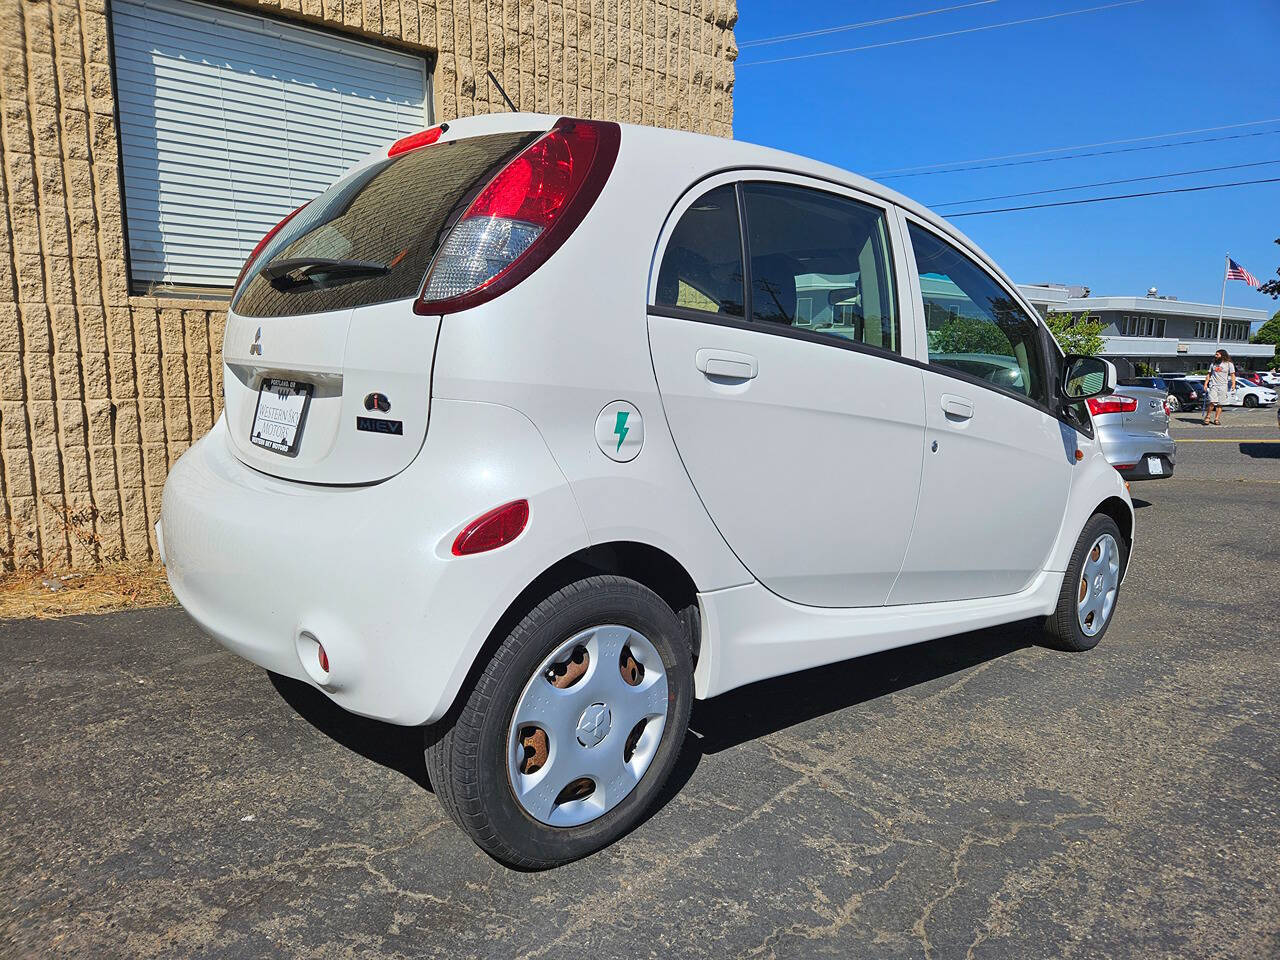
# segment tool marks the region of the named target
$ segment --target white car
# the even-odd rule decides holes
[[[1226,406],[1233,406],[1256,407],[1275,403],[1277,399],[1276,390],[1241,379],[1237,379],[1235,389],[1228,392]]]
[[[174,593],[197,623],[222,645],[264,668],[311,684],[350,712],[425,729],[426,766],[441,804],[484,850],[507,865],[541,869],[591,853],[633,828],[660,790],[682,748],[692,701],[793,671],[974,629],[1041,616],[1056,643],[1077,651],[1095,646],[1109,625],[1135,533],[1127,485],[1105,459],[1081,400],[1113,388],[1116,370],[1098,358],[1066,358],[1012,281],[950,224],[886,188],[831,166],[757,146],[672,131],[528,114],[464,118],[403,140],[361,164],[270,232],[249,258],[234,294],[223,343],[225,413],[174,467],[165,489],[158,539]]]

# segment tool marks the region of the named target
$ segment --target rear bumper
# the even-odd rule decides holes
[[[486,638],[507,607],[540,571],[587,544],[585,529],[568,485],[533,425],[515,409],[491,404],[436,400],[427,445],[406,471],[382,483],[358,487],[317,486],[269,477],[243,464],[229,451],[224,419],[177,462],[165,486],[160,532],[168,578],[177,599],[200,626],[223,646],[261,667],[313,684],[346,710],[407,726],[436,720],[446,712]],[[471,519],[499,504],[521,497],[530,501],[529,526],[515,542],[488,553],[460,558],[451,556],[452,540]],[[325,645],[331,672],[320,672],[313,639]]]
[[[1120,473],[1127,480],[1162,479],[1173,475],[1175,462],[1176,442],[1167,435],[1118,434],[1110,435],[1099,432],[1099,441],[1105,457]],[[1152,471],[1149,458],[1159,458],[1160,472]]]

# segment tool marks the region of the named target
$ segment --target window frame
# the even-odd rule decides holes
[[[980,387],[1032,407],[1082,432],[1069,413],[1068,406],[1060,397],[1059,382],[1064,354],[1039,313],[1031,307],[1017,289],[989,259],[963,240],[944,231],[908,210],[900,209],[900,213],[912,286],[912,303],[917,325],[916,337],[923,355],[921,366],[935,373]],[[922,289],[914,249],[907,226],[915,226],[964,255],[983,271],[1026,313],[1038,332],[1042,372],[1047,394],[1045,404],[1033,398],[955,369],[928,361],[928,345]]]
[[[112,118],[114,125],[117,156],[116,183],[120,205],[125,273],[129,295],[199,299],[230,302],[235,290],[235,281],[228,286],[191,284],[159,283],[134,278],[128,226],[128,198],[126,194],[123,131],[118,79],[114,20],[109,2],[106,11],[106,42],[112,92]],[[328,23],[315,23],[281,11],[262,7],[248,8],[226,0],[183,0],[215,11],[237,14],[319,34],[328,38],[359,44],[376,49],[387,49],[408,57],[421,60],[424,79],[424,128],[434,126],[437,110],[435,98],[435,74],[439,59],[437,51],[415,49],[390,42],[380,43],[373,39],[336,30]]]
[[[784,171],[755,168],[735,168],[707,176],[690,185],[671,209],[660,233],[650,268],[646,310],[649,315],[694,321],[809,342],[918,366],[916,327],[911,314],[911,291],[906,275],[905,243],[896,204],[838,183]],[[796,187],[859,203],[877,210],[884,219],[889,252],[888,258],[897,305],[898,351],[799,327],[763,323],[752,319],[751,288],[751,268],[744,187],[747,182]],[[685,212],[707,192],[725,184],[733,184],[737,198],[740,241],[743,261],[744,295],[744,317],[740,318],[689,308],[663,305],[655,303],[658,277],[669,241]]]

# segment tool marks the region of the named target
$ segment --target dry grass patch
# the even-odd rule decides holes
[[[0,619],[45,618],[172,605],[176,602],[168,586],[162,567],[150,564],[118,563],[96,570],[79,573],[27,572],[0,574]]]

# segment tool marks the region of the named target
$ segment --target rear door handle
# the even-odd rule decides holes
[[[695,363],[698,370],[708,377],[719,377],[742,380],[753,379],[758,375],[758,363],[754,356],[733,351],[704,348],[698,350],[695,355]]]
[[[966,398],[944,393],[941,397],[941,406],[944,413],[950,418],[958,420],[968,420],[973,417],[975,408],[972,402]]]

